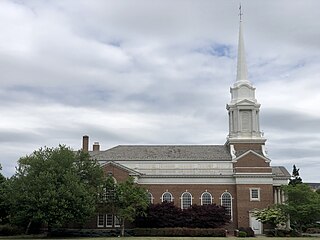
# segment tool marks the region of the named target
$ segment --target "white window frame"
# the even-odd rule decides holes
[[[169,192],[167,191],[163,193],[161,197],[161,202],[164,202],[163,198],[166,193],[170,194],[171,198],[171,201],[169,202],[173,202],[173,198],[174,199],[172,194]]]
[[[250,201],[260,201],[260,188],[250,188]],[[258,197],[256,198],[253,197],[252,191],[253,191],[256,190],[258,194]]]
[[[105,221],[106,227],[113,227],[114,219],[112,214],[106,214],[106,220]],[[110,226],[110,223],[108,226],[108,216],[112,216],[111,217],[112,222]]]
[[[200,199],[201,205],[203,205],[203,195],[205,194],[209,194],[211,199],[211,203],[208,205],[212,204],[213,204],[213,198],[211,193],[206,191],[202,193]],[[209,204],[205,204],[207,205]]]
[[[99,228],[103,228],[105,224],[105,221],[104,214],[102,214],[98,213],[97,218],[97,227]],[[101,216],[102,216],[102,218],[103,222],[102,220],[103,224],[102,225],[98,224],[101,222],[99,221]]]
[[[223,206],[222,202],[223,200],[223,198],[222,198],[224,194],[228,194],[230,197],[230,211],[231,209],[230,214],[230,221],[233,221],[233,198],[230,192],[226,191],[225,192],[221,194],[220,198],[221,202],[221,206]]]
[[[150,204],[153,204],[154,200],[153,194],[150,192],[148,192],[148,196],[149,194],[148,198],[150,199]],[[171,197],[172,199],[172,196]]]
[[[182,193],[182,194],[180,198],[181,198],[181,209],[187,209],[192,206],[192,201],[193,197],[191,193],[189,192],[186,192]],[[183,198],[185,194],[188,194],[190,197],[190,206],[187,208],[183,208],[183,201],[184,199]]]

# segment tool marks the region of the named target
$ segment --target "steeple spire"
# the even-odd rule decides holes
[[[247,68],[245,54],[244,42],[243,38],[242,25],[242,17],[243,13],[242,12],[241,6],[240,4],[239,11],[240,20],[239,27],[239,34],[238,49],[238,53],[237,72],[237,81],[246,80],[248,80]]]

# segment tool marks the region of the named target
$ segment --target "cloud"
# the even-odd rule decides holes
[[[141,0],[130,2],[121,0],[75,1],[49,1],[30,0],[26,1],[0,1],[0,8],[0,74],[1,78],[0,97],[0,119],[1,163],[6,176],[12,176],[17,159],[44,145],[53,146],[63,143],[77,149],[81,147],[81,135],[88,134],[94,142],[98,140],[104,149],[120,144],[224,144],[228,131],[228,119],[225,105],[230,101],[229,88],[235,80],[238,31],[238,3],[230,1],[153,1]],[[244,12],[244,34],[250,79],[256,87],[256,96],[261,105],[261,127],[264,131],[273,165],[283,164],[290,170],[294,162],[309,181],[318,181],[317,172],[319,149],[319,122],[320,114],[317,107],[320,85],[319,78],[320,58],[319,51],[320,23],[317,19],[320,2],[311,0],[293,4],[288,0],[280,1],[273,0],[261,2],[247,1],[242,2]]]

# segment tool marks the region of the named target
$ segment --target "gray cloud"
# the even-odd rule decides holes
[[[81,135],[89,134],[92,141],[99,141],[104,149],[119,144],[223,144],[228,132],[227,112],[224,105],[230,101],[229,88],[235,81],[238,25],[238,2],[226,1],[187,1],[177,0],[168,2],[140,0],[132,2],[118,0],[89,2],[84,0],[48,1],[31,0],[9,1],[0,1],[0,74],[1,78],[0,97],[1,162],[5,176],[13,175],[16,160],[42,146],[56,146],[60,143],[66,144],[75,149],[81,148]],[[243,1],[245,41],[250,80],[257,86],[257,98],[261,105],[261,127],[265,132],[271,159],[274,165],[284,164],[290,171],[293,163],[298,165],[307,181],[318,181],[320,126],[318,106],[320,85],[319,79],[320,59],[319,51],[320,25],[318,18],[319,1],[309,0],[300,3],[287,0],[279,1]]]

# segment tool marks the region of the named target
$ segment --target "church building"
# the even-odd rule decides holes
[[[83,136],[83,150],[89,152],[92,158],[97,159],[101,164],[106,175],[113,176],[116,181],[121,182],[130,176],[134,177],[136,183],[147,189],[151,203],[160,203],[164,201],[170,201],[185,210],[193,204],[202,205],[214,203],[225,206],[231,218],[230,229],[235,229],[241,227],[251,227],[256,234],[262,234],[263,226],[253,215],[255,210],[265,208],[272,204],[284,202],[284,193],[280,190],[280,185],[287,185],[290,174],[283,166],[272,166],[265,147],[266,140],[261,132],[259,119],[260,105],[255,96],[255,88],[248,78],[242,28],[242,24],[240,20],[237,67],[237,75],[236,80],[230,89],[231,99],[226,108],[229,116],[229,132],[226,143],[219,145],[121,145],[105,150],[100,150],[100,146],[97,142],[93,144],[93,149],[89,151],[89,136]],[[117,227],[118,223],[116,217],[106,213],[97,213],[94,223],[95,228],[108,228]]]

